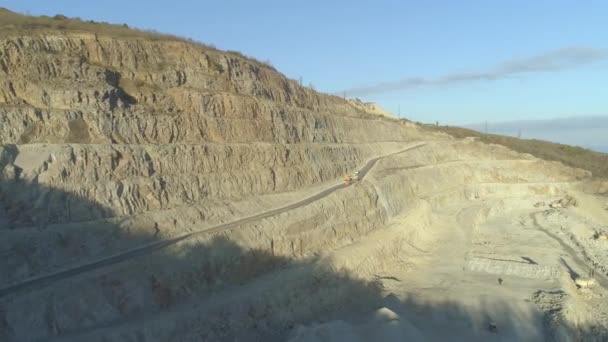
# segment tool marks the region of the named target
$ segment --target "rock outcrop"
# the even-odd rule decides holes
[[[0,10],[3,28],[0,37],[0,218],[2,287],[133,249],[143,244],[176,236],[293,202],[336,182],[371,158],[397,151],[422,135],[418,129],[395,120],[384,118],[338,97],[322,94],[285,77],[270,66],[232,52],[227,52],[171,37],[62,18],[31,18]],[[223,288],[218,282],[235,283],[235,270],[247,271],[240,263],[285,264],[282,260],[268,262],[263,255],[270,240],[272,254],[304,258],[320,251],[326,244],[316,240],[304,241],[307,230],[311,238],[330,225],[337,235],[329,240],[346,242],[351,223],[360,226],[361,232],[370,231],[386,222],[386,214],[370,207],[375,193],[369,186],[330,201],[327,208],[312,216],[308,209],[286,227],[285,231],[268,240],[255,234],[257,224],[248,224],[240,241],[251,241],[250,248],[263,251],[262,255],[234,263],[250,254],[241,245],[228,241],[219,248],[215,238],[209,240],[209,251],[196,252],[199,258],[207,258],[215,270],[207,274],[201,288],[188,267],[175,273],[192,280],[197,292]],[[0,339],[31,339],[75,333],[84,327],[72,321],[75,308],[65,302],[51,310],[48,301],[33,293],[4,302],[6,309],[26,300],[40,309],[46,329],[38,326],[29,332],[21,329],[29,323],[20,310],[0,311]],[[100,308],[90,318],[93,325],[120,317],[131,317],[142,309],[161,310],[190,296],[166,287],[167,274],[162,274],[155,271],[124,277],[132,279],[133,296],[143,295],[141,304],[117,311]],[[86,302],[98,297],[61,287],[60,293],[66,290]],[[344,218],[340,213],[358,208],[359,214]],[[280,229],[282,220],[272,220],[273,229]],[[247,279],[266,271],[253,269]],[[97,278],[90,290],[94,292],[100,289]],[[63,303],[63,294],[49,296]],[[149,282],[152,273],[157,273],[156,280]]]
[[[269,66],[236,54],[161,36],[127,34],[113,36],[97,31],[93,23],[84,30],[8,30],[0,36],[0,141],[4,145],[1,159],[4,181],[30,182],[67,191],[104,206],[107,210],[93,210],[80,204],[67,204],[39,193],[14,197],[5,195],[14,187],[3,187],[3,207],[9,212],[10,227],[35,226],[129,215],[190,205],[210,198],[233,200],[248,196],[288,191],[336,179],[361,163],[386,149],[383,143],[410,141],[418,134],[394,121],[381,119],[337,97],[321,94],[288,79]]]

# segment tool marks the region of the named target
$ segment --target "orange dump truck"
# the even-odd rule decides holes
[[[344,185],[347,186],[351,184],[352,183],[352,179],[350,175],[345,175],[344,178]]]
[[[346,186],[350,185],[354,182],[360,180],[359,175],[359,171],[358,171],[353,174],[355,175],[345,175],[344,178],[344,183]]]

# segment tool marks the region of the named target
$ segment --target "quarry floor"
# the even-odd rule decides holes
[[[409,246],[394,255],[380,255],[383,267],[360,270],[361,274],[381,283],[384,297],[383,307],[367,315],[302,327],[293,336],[292,341],[524,341],[605,341],[608,324],[608,279],[605,268],[608,263],[608,242],[593,239],[594,228],[607,226],[608,211],[598,205],[607,199],[578,192],[569,185],[563,184],[579,201],[577,207],[551,209],[548,204],[560,198],[554,195],[538,195],[512,196],[506,187],[489,197],[480,197],[472,201],[456,201],[432,207],[429,224],[420,225],[419,218],[404,216],[394,220],[386,231],[376,233],[359,242],[363,247],[349,246],[349,250],[365,249],[374,244],[386,244],[397,235],[407,236]],[[597,282],[592,288],[579,288],[573,281],[578,277],[591,277]],[[357,259],[356,252],[336,251],[334,258]]]

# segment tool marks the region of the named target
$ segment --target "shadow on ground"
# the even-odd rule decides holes
[[[114,216],[111,210],[81,196],[22,180],[19,169],[11,166],[10,153],[0,156],[0,244],[2,256],[0,263],[0,341],[58,340],[65,341],[259,341],[284,340],[291,336],[299,341],[362,340],[440,340],[447,336],[457,340],[462,337],[468,340],[508,340],[527,341],[541,339],[577,338],[585,341],[606,339],[596,327],[574,327],[559,321],[560,308],[524,317],[511,310],[508,302],[501,308],[495,306],[473,312],[454,303],[427,304],[414,297],[402,299],[384,292],[380,281],[362,278],[348,270],[336,269],[329,261],[319,257],[298,258],[288,255],[275,255],[273,246],[255,247],[231,239],[230,234],[222,233],[185,240],[157,251],[118,262],[88,269],[86,265],[114,253],[157,240],[152,229],[133,232],[118,223],[121,219],[106,219]],[[393,318],[371,313],[383,306],[399,315]],[[522,322],[532,322],[536,329],[521,329]],[[498,320],[493,315],[501,310],[508,319]],[[78,272],[61,274],[62,270],[79,267]],[[58,271],[60,276],[44,277]]]

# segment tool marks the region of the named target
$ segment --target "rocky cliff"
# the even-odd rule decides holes
[[[209,198],[234,200],[247,196],[292,190],[338,178],[378,151],[373,144],[413,140],[415,133],[395,121],[382,120],[339,98],[318,93],[286,78],[271,67],[238,55],[167,37],[142,36],[126,31],[117,36],[105,35],[92,23],[72,29],[41,28],[29,30],[8,30],[0,36],[0,142],[10,147],[4,148],[2,162],[12,166],[4,171],[6,180],[19,179],[69,191],[105,206],[109,211],[88,210],[48,198],[44,199],[24,196],[21,200],[5,198],[4,204],[13,227],[59,223],[133,214],[194,204]],[[41,211],[54,212],[45,218]],[[38,202],[35,207],[23,203]]]
[[[107,25],[63,18],[32,18],[0,10],[0,205],[2,287],[116,254],[155,241],[171,238],[284,205],[307,196],[353,172],[371,158],[397,151],[421,135],[417,129],[395,120],[382,118],[338,97],[321,94],[283,76],[271,66],[232,52],[225,52],[177,38]],[[0,338],[18,339],[58,335],[75,329],[65,327],[35,328],[32,334],[21,331],[20,310],[8,309],[10,318],[0,313]],[[299,232],[314,227],[304,218],[290,225],[294,237],[276,237],[276,253],[304,257],[320,248],[293,244],[303,238]],[[367,194],[352,198],[349,211],[370,202]],[[148,278],[136,276],[134,286],[148,289]],[[381,224],[384,219],[360,225],[366,231]],[[143,308],[155,311],[156,303],[145,301]],[[347,220],[354,223],[363,216],[364,210]],[[255,237],[254,247],[269,242]],[[45,307],[46,301],[36,295],[34,301]],[[213,261],[223,268],[232,263]]]

